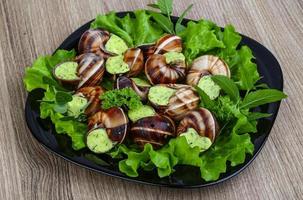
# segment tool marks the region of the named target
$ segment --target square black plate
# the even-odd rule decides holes
[[[280,102],[268,104],[257,108],[258,111],[272,113],[271,117],[264,119],[260,119],[258,123],[258,133],[252,135],[252,142],[254,143],[255,149],[252,156],[247,156],[244,163],[235,167],[228,167],[227,172],[221,175],[218,180],[211,182],[207,182],[201,179],[199,168],[188,166],[177,166],[175,172],[168,177],[162,178],[158,178],[156,171],[146,172],[141,170],[140,176],[135,178],[129,177],[119,171],[118,166],[118,162],[105,155],[98,156],[107,162],[98,164],[92,162],[88,154],[89,150],[74,151],[71,146],[69,138],[64,135],[60,135],[56,134],[54,128],[49,120],[41,120],[39,113],[39,104],[36,100],[43,98],[43,90],[36,90],[29,93],[26,101],[25,112],[27,124],[34,137],[44,146],[52,152],[61,157],[73,163],[91,170],[112,176],[135,182],[153,185],[173,187],[184,188],[204,187],[220,183],[238,174],[246,168],[256,157],[265,143],[273,125],[279,109]],[[279,63],[269,50],[259,43],[249,37],[242,35],[241,45],[247,45],[252,49],[259,72],[262,78],[261,82],[266,83],[272,88],[283,90],[283,75]],[[82,26],[65,39],[58,49],[63,49],[70,50],[74,48],[77,49],[77,45],[82,33],[89,29],[91,21]],[[128,12],[123,12],[116,14],[120,17],[125,16]],[[190,20],[184,18],[183,23],[185,24]],[[172,17],[173,21],[176,22],[178,18]]]

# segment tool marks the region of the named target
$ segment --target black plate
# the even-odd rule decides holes
[[[199,169],[191,166],[177,166],[175,173],[168,177],[162,179],[158,177],[155,171],[149,172],[141,171],[139,177],[133,178],[129,177],[124,174],[119,172],[118,167],[118,162],[113,160],[110,157],[103,155],[98,156],[108,163],[102,163],[97,164],[91,160],[88,150],[74,151],[71,147],[69,138],[64,135],[55,134],[54,128],[49,120],[42,120],[39,116],[39,104],[36,100],[43,98],[43,90],[36,90],[29,93],[27,100],[25,109],[26,119],[29,128],[34,137],[44,146],[52,152],[61,157],[69,161],[78,165],[101,173],[131,181],[153,185],[185,188],[204,187],[220,183],[238,174],[248,166],[256,157],[265,143],[273,125],[279,109],[280,102],[270,104],[257,108],[260,111],[274,114],[271,117],[259,120],[258,127],[258,133],[252,135],[252,139],[255,149],[253,156],[247,156],[244,164],[233,167],[228,167],[227,172],[221,175],[217,181],[210,182],[206,182],[201,179]],[[261,81],[268,84],[270,88],[283,89],[283,78],[281,69],[279,63],[269,50],[259,43],[254,40],[242,35],[243,37],[241,44],[249,46],[252,50],[255,57],[259,73],[263,77]],[[90,22],[88,22],[73,33],[57,48],[69,50],[73,48],[77,49],[77,44],[83,32],[89,28]],[[124,16],[128,12],[117,13],[120,17]],[[190,19],[186,19],[182,22],[187,23]],[[173,21],[177,21],[177,17],[173,17]]]

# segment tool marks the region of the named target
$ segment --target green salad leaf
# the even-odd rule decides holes
[[[57,83],[55,79],[53,78],[52,74],[52,70],[55,66],[61,62],[67,61],[70,60],[75,57],[76,53],[75,50],[68,51],[64,50],[58,50],[54,55],[50,56],[42,56],[37,59],[33,64],[32,66],[26,68],[25,71],[25,75],[23,79],[24,84],[27,91],[31,91],[38,88],[45,89],[47,89],[48,86],[51,81],[53,84]]]
[[[241,108],[253,108],[258,106],[261,105],[273,102],[275,102],[287,97],[284,93],[278,90],[274,89],[262,89],[252,92],[251,92],[244,98],[242,103],[241,104]]]
[[[211,76],[212,80],[218,85],[219,85],[222,90],[235,102],[237,102],[240,98],[239,90],[238,90],[237,86],[232,80],[225,76],[219,75],[214,75],[216,76]]]
[[[73,149],[78,150],[82,149],[82,148],[86,147],[84,139],[85,139],[85,134],[87,130],[87,125],[84,123],[80,122],[75,119],[71,119],[65,120],[65,116],[59,112],[58,111],[58,106],[63,106],[56,102],[56,92],[54,88],[52,87],[48,87],[45,92],[42,101],[40,105],[40,116],[43,120],[49,117],[54,125],[57,133],[60,134],[66,134],[71,138],[72,144]]]
[[[117,35],[126,41],[129,46],[135,46],[139,45],[153,42],[157,39],[162,35],[163,35],[163,31],[161,27],[156,23],[151,20],[151,15],[144,10],[135,10],[134,13],[134,18],[131,18],[129,14],[122,18],[119,18],[113,11],[105,15],[98,15],[95,20],[91,24],[91,28],[95,29],[98,28],[103,28]]]
[[[195,58],[200,55],[216,48],[225,48],[225,46],[223,42],[218,39],[215,33],[215,28],[217,26],[213,23],[209,21],[203,20],[199,20],[201,21],[195,22],[191,21],[187,23],[187,28],[185,29],[179,34],[183,40],[184,48],[184,54],[188,61],[189,62],[190,62]]]

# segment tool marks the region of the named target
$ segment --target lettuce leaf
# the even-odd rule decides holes
[[[33,64],[31,67],[27,67],[25,70],[25,75],[23,79],[24,84],[27,91],[31,91],[38,88],[44,89],[46,90],[48,86],[48,84],[43,81],[43,77],[46,77],[56,82],[52,75],[52,70],[58,63],[70,60],[75,57],[76,53],[75,50],[68,51],[64,50],[58,50],[54,55],[42,56],[37,59]]]
[[[87,125],[76,120],[76,119],[63,120],[61,119],[65,116],[55,111],[55,106],[57,105],[55,102],[55,92],[53,88],[51,87],[47,87],[46,92],[45,90],[44,96],[40,105],[40,117],[43,119],[50,117],[51,120],[55,127],[57,133],[60,134],[66,134],[71,138],[72,144],[73,149],[78,150],[82,149],[82,148],[86,147],[85,142],[85,136],[87,129]]]
[[[184,54],[187,59],[188,62],[190,62],[195,58],[200,55],[205,53],[216,48],[225,48],[225,46],[223,42],[218,39],[215,33],[215,29],[216,25],[213,23],[209,21],[203,20],[201,20],[197,22],[192,22],[192,21],[187,23],[187,28],[179,34],[183,40],[184,48]]]
[[[147,14],[145,10],[135,10],[133,19],[129,14],[122,18],[119,18],[113,11],[105,15],[98,15],[95,20],[91,24],[91,28],[95,29],[98,28],[103,28],[117,35],[126,41],[129,46],[136,46],[142,44],[154,42],[163,35],[163,31],[159,25],[155,23],[151,20],[151,15]]]

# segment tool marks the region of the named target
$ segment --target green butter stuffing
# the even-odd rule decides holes
[[[134,110],[130,110],[128,111],[128,115],[132,122],[134,122],[142,118],[148,117],[150,116],[154,116],[156,113],[154,109],[150,106],[146,105],[144,105],[140,107],[139,108]]]
[[[174,89],[169,88],[164,86],[154,86],[149,89],[148,97],[149,101],[150,101],[155,104],[164,106],[168,104],[169,102],[170,97],[174,94],[176,90]]]
[[[122,55],[118,55],[118,56],[111,57],[107,59],[106,64],[106,71],[111,74],[120,74],[128,72],[130,70],[128,64],[123,61],[123,57]]]
[[[100,129],[96,129],[90,132],[87,137],[87,147],[92,151],[96,153],[104,153],[108,151],[113,148],[115,144],[114,142],[110,140],[105,129],[99,128]]]
[[[77,117],[82,113],[83,113],[83,110],[86,106],[88,102],[86,98],[76,95],[73,95],[73,97],[72,101],[68,102],[67,105],[67,112],[68,116],[72,116]]]
[[[182,53],[174,52],[167,52],[169,53],[165,53],[164,55],[167,63],[171,63],[177,61],[185,61],[185,57]]]
[[[128,47],[124,41],[119,37],[113,34],[112,34],[110,38],[105,45],[105,49],[110,52],[115,53],[119,55],[124,53],[128,48]]]
[[[196,130],[192,128],[188,128],[187,131],[181,134],[180,135],[180,136],[184,136],[186,138],[187,142],[190,146],[190,147],[194,148],[195,147],[199,147],[200,151],[201,152],[202,152],[208,149],[212,144],[211,140],[207,137],[200,136],[196,131]]]
[[[59,78],[65,80],[73,80],[78,78],[77,73],[76,75],[78,64],[75,62],[65,62],[56,67],[55,71],[55,75]]]
[[[221,88],[212,80],[210,76],[203,76],[199,81],[197,86],[205,92],[209,97],[212,100],[216,99],[219,95],[220,94],[220,90]]]

